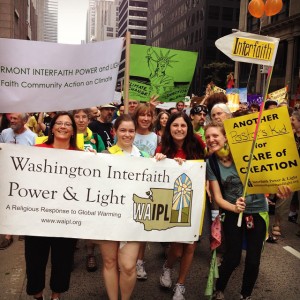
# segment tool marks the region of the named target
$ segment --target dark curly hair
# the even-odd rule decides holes
[[[162,143],[161,147],[162,151],[160,151],[169,158],[174,158],[178,150],[177,146],[175,143],[170,131],[171,124],[177,119],[182,117],[187,125],[187,134],[184,141],[182,148],[186,155],[186,159],[202,159],[204,156],[204,150],[196,137],[194,133],[192,124],[188,116],[183,112],[179,112],[171,114],[166,125],[165,131],[162,137]]]

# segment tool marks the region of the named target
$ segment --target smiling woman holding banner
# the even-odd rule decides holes
[[[99,244],[103,262],[103,274],[105,285],[109,299],[112,300],[117,300],[119,287],[121,292],[121,299],[126,300],[130,299],[132,293],[136,282],[136,262],[140,246],[140,242],[128,242],[110,241],[94,241],[94,243]],[[124,114],[117,118],[114,124],[114,130],[117,141],[116,145],[108,148],[108,150],[104,150],[103,152],[116,155],[121,155],[137,157],[150,157],[147,153],[141,151],[135,146],[133,144],[136,132],[135,123],[129,115]]]
[[[210,123],[205,128],[206,143],[210,153],[213,153],[207,161],[207,178],[213,195],[215,200],[222,210],[225,215],[223,225],[224,233],[226,244],[226,248],[222,264],[219,270],[219,277],[216,283],[216,292],[213,299],[220,300],[225,299],[224,291],[232,273],[239,264],[241,259],[243,240],[245,237],[247,245],[247,251],[241,291],[241,299],[251,299],[251,294],[258,276],[261,254],[267,231],[269,220],[267,203],[263,194],[248,195],[242,198],[244,187],[239,177],[227,143],[226,135],[223,125],[219,123]],[[291,193],[290,189],[285,186],[281,186],[278,190],[277,196],[281,198],[287,198]],[[242,227],[237,226],[238,219],[241,212],[243,212]]]
[[[50,287],[52,291],[51,300],[59,300],[61,293],[66,292],[69,288],[70,277],[72,268],[73,258],[76,240],[71,238],[50,237],[42,236],[25,236],[25,252],[27,283],[27,292],[29,295],[33,295],[34,299],[40,300],[44,299],[43,293],[45,286],[45,276],[46,268],[50,251],[51,249],[51,270]],[[59,113],[52,119],[49,130],[49,139],[43,144],[35,145],[38,147],[59,149],[72,150],[78,150],[76,144],[76,124],[72,116],[66,112]]]
[[[162,140],[161,146],[157,146],[155,159],[160,160],[166,157],[176,160],[180,165],[186,160],[196,160],[203,159],[204,155],[204,149],[205,145],[200,136],[195,134],[194,135],[193,127],[189,118],[185,113],[181,112],[173,113],[168,120]],[[163,266],[160,278],[160,286],[167,288],[172,288],[172,280],[171,275],[173,266],[180,257],[180,265],[179,276],[177,280],[173,292],[174,290],[173,300],[184,300],[185,286],[185,281],[191,265],[197,243],[195,242],[188,243],[172,242],[167,255],[167,259]],[[178,209],[178,218],[182,217]],[[179,204],[180,207],[183,204]]]

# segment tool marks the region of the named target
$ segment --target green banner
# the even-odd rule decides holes
[[[130,72],[129,95],[129,99],[143,101],[148,101],[152,95],[159,95],[159,101],[168,102],[183,100],[187,94],[194,72],[198,54],[197,52],[192,52],[138,45],[132,44],[130,50]]]

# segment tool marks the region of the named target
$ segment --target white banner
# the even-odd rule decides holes
[[[0,144],[0,162],[2,173],[0,181],[0,233],[23,235],[71,237],[89,239],[128,241],[193,241],[198,239],[200,224],[204,210],[205,162],[186,162],[181,166],[173,160],[167,159],[157,162],[151,158],[139,158],[105,154],[99,154],[77,151],[71,151],[6,144]]]
[[[79,45],[70,45],[12,39],[0,39],[0,112],[43,112],[67,110],[96,106],[113,101],[119,65],[123,43],[123,38]]]
[[[280,39],[272,37],[259,35],[246,32],[239,31],[222,37],[215,42],[216,47],[226,55],[233,60],[242,62],[265,65],[268,66],[273,66],[275,61],[278,46]]]

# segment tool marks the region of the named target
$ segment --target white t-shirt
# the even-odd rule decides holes
[[[158,142],[157,135],[153,132],[150,133],[146,135],[142,135],[138,133],[136,133],[134,141],[134,145],[140,150],[146,152],[151,156],[154,156],[156,148],[157,148],[157,140]]]
[[[30,146],[35,145],[35,140],[37,136],[37,135],[30,130],[28,129],[26,129],[23,133],[19,134],[14,133],[13,129],[11,128],[7,128],[2,131],[0,135],[0,142],[3,143],[8,143],[17,144],[26,145]]]
[[[123,154],[127,156],[140,157],[141,155],[141,154],[138,148],[134,145],[133,144],[131,153],[128,152],[123,150]]]

